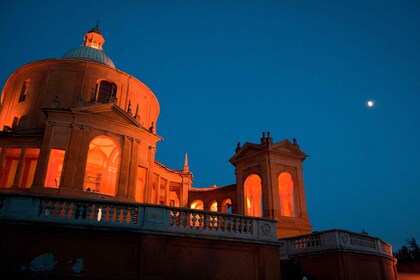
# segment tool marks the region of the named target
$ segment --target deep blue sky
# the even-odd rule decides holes
[[[156,131],[165,139],[158,146],[157,159],[171,168],[182,169],[184,153],[188,151],[195,188],[235,183],[234,169],[227,160],[233,155],[237,142],[258,142],[262,132],[270,130],[275,142],[296,137],[301,148],[310,156],[304,162],[304,175],[309,215],[315,230],[339,228],[360,232],[364,230],[389,242],[397,249],[412,235],[420,240],[420,167],[420,1],[414,1],[122,1],[25,1],[3,0],[0,4],[0,84],[4,84],[9,75],[20,66],[36,60],[61,57],[67,50],[82,44],[84,34],[99,21],[106,41],[103,48],[119,69],[136,77],[150,87],[160,102],[161,112]],[[376,106],[368,109],[366,101],[375,100]]]

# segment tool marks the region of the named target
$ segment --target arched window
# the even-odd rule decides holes
[[[263,207],[262,202],[262,188],[261,179],[257,174],[253,174],[248,176],[244,183],[245,199],[245,214],[250,216],[261,217],[262,215],[262,211]]]
[[[215,201],[211,203],[210,207],[210,211],[217,212],[218,210],[218,205],[217,201]]]
[[[222,201],[222,209],[221,207],[222,212],[225,212],[231,214],[232,212],[232,204],[231,199],[227,198]]]
[[[89,148],[85,174],[84,189],[86,191],[98,192],[110,195],[115,195],[116,193],[117,178],[120,161],[120,149],[119,147],[112,138],[105,136],[98,136],[91,141]]]
[[[102,103],[108,103],[113,100],[116,96],[116,90],[117,88],[115,83],[112,83],[104,80],[102,81],[101,81],[97,87],[96,100],[97,102]]]
[[[199,200],[196,200],[192,202],[190,206],[191,209],[204,210],[204,205],[203,201]]]
[[[282,172],[278,177],[278,184],[280,203],[281,210],[281,214],[282,216],[295,217],[294,198],[293,192],[294,186],[291,174],[287,172]]]

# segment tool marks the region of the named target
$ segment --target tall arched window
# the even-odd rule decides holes
[[[280,203],[281,211],[281,215],[283,216],[294,217],[295,215],[294,197],[293,193],[294,189],[294,186],[291,174],[287,172],[282,172],[278,177],[278,184]]]
[[[98,136],[92,140],[89,146],[89,149],[86,167],[84,186],[84,190],[88,191],[97,192],[110,195],[115,195],[116,193],[117,178],[120,161],[120,148],[112,138],[105,136]]]
[[[245,210],[246,215],[258,217],[262,217],[262,211],[263,207],[262,202],[262,188],[261,179],[257,174],[253,174],[248,176],[244,183],[245,199]]]
[[[112,83],[104,80],[100,82],[97,88],[97,95],[96,93],[97,98],[97,102],[102,103],[107,103],[111,101],[111,99],[116,97],[116,90],[117,88],[115,83]]]

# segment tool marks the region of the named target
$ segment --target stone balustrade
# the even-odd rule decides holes
[[[276,221],[268,219],[214,212],[146,204],[116,202],[112,201],[79,199],[47,196],[23,195],[11,193],[1,193],[0,198],[0,221],[19,222],[33,222],[59,224],[70,226],[82,226],[112,229],[112,228],[160,234],[184,236],[188,237],[192,236],[210,238],[264,242],[277,242],[276,233]]]
[[[389,257],[393,258],[392,251],[392,246],[378,238],[373,237],[365,234],[361,234],[342,230],[327,230],[329,231],[318,232],[293,238],[280,239],[281,246],[280,249],[281,260],[285,260],[293,256],[304,254],[317,253],[340,250],[342,251],[357,252],[377,255]]]

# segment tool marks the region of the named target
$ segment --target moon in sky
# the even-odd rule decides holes
[[[368,107],[373,107],[374,103],[373,101],[368,101],[367,103]]]

